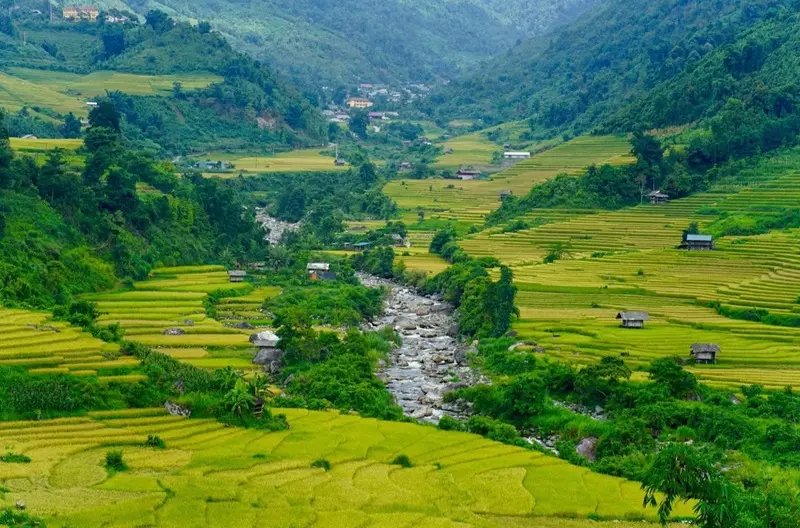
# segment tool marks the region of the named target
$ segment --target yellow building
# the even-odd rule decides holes
[[[65,20],[74,20],[76,21],[81,20],[96,21],[99,15],[99,9],[94,6],[65,6],[62,11],[62,15]]]
[[[363,109],[372,107],[373,103],[369,100],[364,98],[351,98],[347,100],[347,104],[350,108]]]

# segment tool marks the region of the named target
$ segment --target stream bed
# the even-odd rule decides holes
[[[402,345],[393,350],[389,362],[380,366],[378,377],[386,383],[387,388],[394,396],[396,402],[408,416],[422,420],[436,423],[444,414],[462,420],[470,415],[469,405],[463,402],[444,402],[444,394],[453,390],[489,381],[468,366],[466,354],[468,348],[458,342],[458,326],[453,315],[453,307],[440,299],[421,295],[410,288],[388,280],[360,273],[359,278],[366,287],[385,287],[390,291],[385,301],[383,313],[376,319],[364,325],[364,330],[376,330],[388,326],[394,328],[402,338]]]

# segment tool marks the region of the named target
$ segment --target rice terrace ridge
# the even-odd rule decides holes
[[[0,14],[0,526],[12,528],[272,527],[277,528],[678,528],[799,528],[800,516],[800,93],[797,81],[797,0],[686,2],[682,0],[401,0],[318,2],[313,0],[73,1],[14,0]]]

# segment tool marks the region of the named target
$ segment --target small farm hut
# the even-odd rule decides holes
[[[715,364],[717,354],[721,352],[719,345],[715,344],[692,344],[690,348],[690,354],[696,363],[709,364]]]
[[[648,194],[650,201],[651,205],[661,205],[665,204],[669,202],[669,195],[664,193],[660,191],[654,191]]]
[[[229,270],[228,273],[230,282],[235,283],[243,282],[247,275],[247,271],[243,270]]]
[[[619,312],[616,318],[622,321],[621,327],[625,328],[644,328],[644,323],[649,320],[649,315],[645,312]]]
[[[713,250],[713,235],[692,234],[687,235],[683,246],[690,251],[708,251]]]

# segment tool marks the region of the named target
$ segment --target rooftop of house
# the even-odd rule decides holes
[[[247,276],[247,271],[243,270],[228,270],[228,275],[232,277],[242,277]]]
[[[686,238],[686,242],[713,242],[713,235],[689,234]]]
[[[627,321],[646,321],[650,319],[647,312],[632,311],[630,312],[621,312],[617,315],[616,319],[621,319]]]
[[[720,353],[721,349],[719,345],[715,344],[691,344],[691,350],[693,354],[704,353]]]
[[[649,197],[668,197],[668,195],[664,193],[659,190],[660,191],[654,191],[648,194]]]
[[[330,263],[318,262],[307,263],[307,271],[329,271],[330,267]]]

